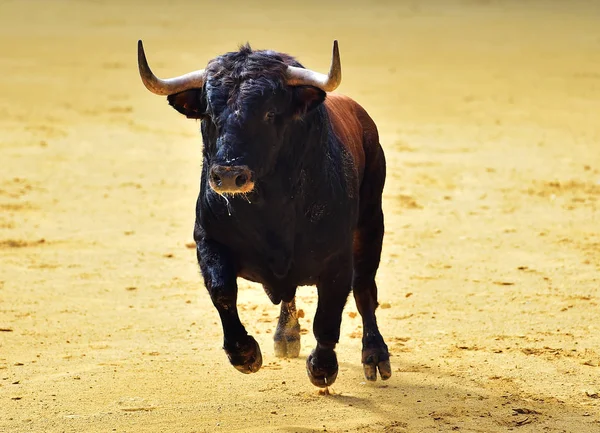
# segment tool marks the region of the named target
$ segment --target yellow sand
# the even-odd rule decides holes
[[[518,1],[308,2],[92,1],[0,1],[0,376],[0,432],[309,432],[452,432],[600,432],[600,217],[600,6],[598,2]],[[255,375],[241,375],[229,365],[221,347],[221,326],[199,276],[190,243],[201,162],[201,144],[197,122],[186,120],[141,85],[136,67],[136,41],[143,38],[151,66],[159,76],[177,75],[204,66],[209,59],[249,40],[253,46],[290,52],[312,69],[327,70],[333,38],[339,39],[344,79],[339,91],[360,101],[377,122],[388,160],[388,180],[385,191],[386,239],[378,280],[382,307],[377,316],[392,353],[393,376],[387,383],[365,384],[360,363],[360,319],[353,301],[347,304],[338,352],[341,374],[328,395],[320,395],[307,379],[303,360],[315,343],[311,333],[316,297],[314,288],[300,288],[297,302],[306,314],[301,359],[282,361],[273,357],[272,338],[278,312],[259,287],[240,281],[240,315],[262,346],[265,366]]]

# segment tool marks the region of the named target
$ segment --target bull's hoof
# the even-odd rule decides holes
[[[274,338],[274,348],[276,357],[281,358],[296,358],[299,356],[301,345],[299,336],[292,336],[278,335],[276,334]]]
[[[332,385],[336,380],[338,372],[338,367],[337,358],[334,349],[321,349],[317,348],[309,355],[306,362],[307,372],[310,380],[312,384],[318,387],[325,388]]]
[[[259,345],[252,336],[247,336],[246,339],[235,343],[232,347],[225,347],[225,350],[231,364],[239,371],[245,374],[255,373],[262,367],[262,356]]]
[[[386,380],[390,378],[392,374],[390,361],[389,360],[389,354],[387,348],[384,343],[383,347],[377,348],[363,349],[362,356],[362,360],[365,378],[369,381],[377,381],[377,372],[378,370],[382,380]]]

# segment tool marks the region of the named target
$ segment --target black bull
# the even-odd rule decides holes
[[[168,101],[176,110],[190,118],[200,119],[204,146],[200,195],[197,201],[194,234],[201,274],[222,322],[225,352],[234,367],[244,373],[257,372],[263,363],[260,348],[241,323],[237,308],[237,277],[260,283],[273,303],[281,303],[281,312],[274,338],[276,355],[280,357],[298,357],[300,348],[300,330],[295,303],[295,292],[299,285],[317,285],[318,300],[313,329],[318,344],[306,360],[308,376],[315,386],[326,387],[335,381],[339,369],[334,348],[339,340],[342,312],[351,289],[363,321],[362,360],[366,379],[377,380],[377,369],[384,380],[391,376],[388,349],[378,329],[375,312],[378,305],[375,277],[379,264],[384,231],[382,196],[385,178],[385,157],[379,141],[376,125],[362,107],[348,97],[326,93],[337,87],[341,79],[341,69],[336,42],[330,73],[326,75],[304,69],[293,57],[271,51],[254,51],[248,46],[215,58],[205,69],[163,81],[150,72],[140,40],[138,51],[140,72],[146,87],[154,93],[168,96]]]

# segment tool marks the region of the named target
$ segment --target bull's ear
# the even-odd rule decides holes
[[[294,115],[300,117],[319,106],[326,99],[326,92],[316,87],[310,86],[295,86],[293,89],[293,105]]]
[[[169,104],[179,112],[183,114],[188,118],[197,119],[201,119],[205,116],[206,110],[206,103],[201,89],[193,89],[185,91],[167,96]]]

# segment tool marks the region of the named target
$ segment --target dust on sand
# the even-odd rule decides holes
[[[162,431],[349,431],[422,432],[454,431],[599,432],[600,296],[600,9],[597,2],[437,1],[348,3],[341,9],[332,2],[264,2],[258,7],[239,2],[6,1],[0,2],[0,129],[0,430],[5,432]],[[385,196],[386,240],[378,279],[382,304],[378,321],[391,349],[394,375],[387,383],[365,384],[360,363],[360,318],[352,301],[347,305],[338,352],[341,373],[330,395],[320,395],[305,376],[304,358],[315,342],[310,332],[305,332],[301,359],[281,361],[273,357],[272,336],[278,311],[257,286],[241,282],[241,318],[261,344],[266,365],[257,375],[241,375],[229,365],[222,350],[219,320],[200,281],[190,240],[200,168],[201,147],[197,124],[186,120],[144,89],[137,74],[135,49],[138,38],[143,38],[157,75],[170,76],[205,66],[207,60],[248,40],[257,47],[291,52],[312,69],[327,69],[332,39],[339,38],[344,72],[342,91],[364,104],[378,124],[389,164]],[[316,298],[312,288],[300,288],[297,303],[306,313],[302,326],[311,330]]]

